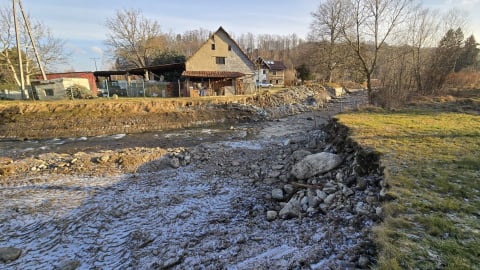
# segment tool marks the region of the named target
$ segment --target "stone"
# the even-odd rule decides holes
[[[22,252],[22,250],[17,248],[11,247],[0,247],[0,262],[4,262],[4,263],[8,262],[13,261],[19,258]]]
[[[274,199],[278,201],[281,201],[285,199],[284,192],[282,189],[277,188],[272,190],[272,199]]]
[[[369,211],[368,206],[364,205],[363,202],[358,202],[355,208],[355,210],[358,214],[363,215],[368,215],[369,213]]]
[[[357,262],[359,267],[362,268],[368,268],[368,266],[370,262],[370,259],[369,261],[368,257],[362,255],[362,256],[359,257],[358,262]]]
[[[345,186],[344,186],[342,190],[342,193],[347,197],[354,195],[354,191],[351,189]]]
[[[316,192],[317,197],[321,199],[321,200],[325,200],[327,198],[328,194],[325,192],[321,190],[317,189]]]
[[[273,178],[278,178],[281,174],[281,172],[279,171],[274,170],[274,171],[269,172],[268,176],[266,177]]]
[[[312,153],[306,150],[298,150],[294,152],[293,152],[291,156],[291,159],[294,161],[292,162],[297,162],[303,159],[307,156],[311,155]]]
[[[322,173],[328,172],[332,170],[338,166],[343,162],[343,158],[338,155],[326,152],[323,152],[315,154],[306,156],[306,157],[294,165],[292,169],[291,173],[296,179],[303,180]]]
[[[79,261],[75,260],[67,260],[63,261],[53,269],[60,270],[75,270],[79,268],[81,264]]]
[[[376,202],[377,200],[375,196],[367,196],[365,200],[368,204],[372,204]]]
[[[288,203],[280,210],[279,215],[282,219],[289,219],[293,218],[301,216],[300,215],[300,210],[298,206],[291,203]]]
[[[295,187],[293,185],[289,184],[285,184],[283,187],[283,189],[286,195],[292,195],[295,191]]]
[[[100,163],[105,163],[109,161],[110,157],[107,155],[103,155],[99,157],[98,156],[97,162]]]
[[[180,167],[180,160],[177,158],[171,158],[169,164],[172,168],[176,169]]]
[[[376,215],[378,216],[382,216],[383,211],[382,207],[376,207],[375,210]]]
[[[329,195],[324,199],[324,203],[328,205],[331,205],[336,196],[335,194],[331,194]]]
[[[278,215],[278,212],[276,211],[270,210],[269,212],[268,210],[266,215],[267,221],[272,221],[276,219],[277,219]]]
[[[357,179],[357,183],[356,188],[361,191],[364,191],[367,187],[368,182],[367,181],[364,177],[361,177]]]

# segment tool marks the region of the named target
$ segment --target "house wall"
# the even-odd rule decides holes
[[[199,50],[191,57],[186,61],[186,71],[223,71],[240,72],[246,74],[254,74],[254,65],[241,50],[228,36],[224,31],[217,31],[207,42],[203,44]],[[216,64],[216,57],[225,57],[225,64]],[[215,50],[212,50],[212,44],[215,44]],[[230,44],[231,51],[228,49]]]
[[[59,100],[67,98],[66,95],[66,89],[76,84],[83,86],[87,88],[89,87],[89,80],[84,78],[59,78],[45,81],[41,81],[40,84],[35,84],[34,86],[37,96],[39,100]]]
[[[268,74],[268,79],[271,84],[278,86],[282,86],[284,85],[285,71],[283,70],[279,70],[275,71],[270,71]],[[278,80],[278,84],[277,82]]]
[[[92,95],[96,95],[98,90],[96,83],[95,77],[93,73],[94,72],[68,72],[64,73],[55,73],[47,74],[47,79],[49,80],[61,78],[83,78],[88,80],[88,83],[86,87],[92,91]],[[40,75],[37,79],[42,80],[41,76]]]

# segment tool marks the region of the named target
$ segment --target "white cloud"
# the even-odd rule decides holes
[[[101,55],[103,55],[104,52],[103,49],[97,46],[93,46],[89,48],[91,49],[90,50],[94,53]]]

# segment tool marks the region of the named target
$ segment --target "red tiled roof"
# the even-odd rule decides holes
[[[200,78],[237,78],[245,76],[246,75],[240,72],[219,71],[184,71],[182,74],[183,77]]]

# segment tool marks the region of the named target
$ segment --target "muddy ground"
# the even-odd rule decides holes
[[[355,157],[354,148],[337,148],[324,128],[332,116],[341,109],[337,103],[322,111],[308,111],[283,118],[224,126],[132,135],[122,134],[117,136],[38,141],[36,145],[26,145],[18,147],[2,160],[6,176],[1,178],[0,199],[0,247],[13,247],[20,255],[7,262],[0,262],[0,268],[11,269],[338,269],[365,269],[375,263],[375,249],[371,241],[371,228],[379,219],[380,204],[378,196],[380,177],[376,171],[361,175],[354,173]],[[340,155],[345,159],[338,169],[304,181],[292,178],[290,171],[299,153],[317,153],[326,151]],[[271,217],[271,213],[277,213],[298,194],[306,198],[316,201],[294,215]],[[285,192],[285,198],[278,198],[274,190]]]

